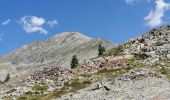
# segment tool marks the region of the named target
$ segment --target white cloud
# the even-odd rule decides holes
[[[53,21],[48,21],[48,23],[47,24],[51,27],[56,27],[54,26],[58,25],[58,21],[56,20],[51,20]]]
[[[156,27],[164,23],[163,20],[164,15],[165,11],[170,10],[170,4],[169,4],[165,2],[163,1],[165,0],[157,0],[155,1],[156,5],[155,10],[150,10],[150,13],[144,18],[146,21],[146,25],[152,27],[150,28]]]
[[[140,2],[145,1],[143,2],[147,1],[145,2],[150,3],[152,0],[125,0],[126,3],[132,5],[136,2]]]
[[[33,15],[31,20],[33,25],[38,26],[40,26],[44,24],[45,23],[45,19],[43,18],[39,18],[35,16],[34,17]]]
[[[131,4],[131,5],[137,0],[125,0],[125,1],[127,4]]]
[[[3,27],[4,26],[8,25],[11,21],[11,19],[8,19],[3,22],[2,23]]]
[[[43,34],[47,34],[49,32],[47,30],[43,28],[43,26],[45,23],[45,19],[40,17],[32,16],[26,16],[22,17],[20,22],[21,22],[23,28],[27,33],[31,33],[38,32]]]

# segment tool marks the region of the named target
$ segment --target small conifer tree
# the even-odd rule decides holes
[[[104,47],[100,44],[99,43],[98,50],[98,56],[102,56],[103,55],[105,51],[105,47]]]
[[[71,68],[76,68],[78,65],[78,60],[75,54],[72,58],[71,64]]]

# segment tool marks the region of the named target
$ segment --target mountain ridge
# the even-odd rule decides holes
[[[30,44],[24,45],[20,48],[19,48],[8,54],[0,58],[0,68],[4,70],[6,69],[9,72],[16,73],[20,72],[21,68],[23,70],[27,70],[27,69],[36,67],[41,66],[50,66],[61,66],[69,68],[70,64],[71,57],[75,54],[80,58],[80,62],[81,64],[84,59],[92,58],[97,56],[97,46],[100,42],[101,43],[108,48],[110,48],[114,46],[110,43],[104,40],[99,40],[93,39],[78,32],[63,32],[58,34],[57,34],[50,38],[44,41],[36,42],[34,42]]]
[[[85,42],[78,44],[75,38],[74,39],[67,37],[68,35],[63,36],[67,38],[58,42],[58,39],[54,38],[50,43],[59,43],[50,46],[52,47],[61,46],[61,48],[59,48],[63,53],[55,58],[52,56],[48,57],[53,59],[57,63],[46,62],[46,66],[42,67],[34,66],[30,65],[32,68],[36,67],[37,69],[28,70],[22,69],[30,73],[24,73],[12,78],[8,81],[0,86],[2,93],[0,94],[0,98],[14,98],[18,99],[23,97],[29,100],[31,99],[44,100],[82,100],[86,99],[91,100],[97,100],[101,99],[106,100],[120,99],[127,100],[137,99],[142,100],[155,100],[156,97],[162,100],[168,100],[170,95],[170,51],[170,27],[166,26],[158,29],[154,29],[134,39],[132,39],[118,46],[109,48],[111,46],[109,42],[102,40],[90,39],[85,37]],[[71,58],[74,54],[79,55],[76,57],[80,60],[85,59],[75,68],[66,68],[68,67],[64,62],[70,62],[67,58]],[[106,52],[101,56],[97,56],[98,52],[97,50],[100,43],[106,48]],[[57,62],[56,61],[59,57],[64,57]],[[39,52],[42,48],[38,49],[33,48],[33,50],[38,50]],[[67,48],[69,50],[65,52],[63,48]],[[46,53],[42,53],[43,57],[46,56]],[[47,42],[46,48],[50,48]],[[34,51],[32,56],[37,55]],[[70,44],[70,40],[75,41]],[[27,54],[24,48],[24,54]],[[16,60],[15,55],[11,55],[15,58]],[[35,63],[38,64],[38,63],[35,59]],[[38,58],[42,58],[39,55]],[[56,50],[55,52],[60,52]],[[12,89],[10,88],[12,85]],[[96,56],[92,55],[95,54]]]

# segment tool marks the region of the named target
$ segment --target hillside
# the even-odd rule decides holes
[[[108,51],[106,57],[101,58],[88,62],[86,66],[93,68],[97,66],[92,63],[97,61],[100,67],[97,67],[97,70],[95,74],[91,74],[87,77],[81,78],[77,81],[84,80],[93,79],[91,85],[84,89],[80,90],[76,93],[71,92],[66,94],[61,97],[59,97],[55,100],[63,100],[67,99],[72,100],[91,100],[95,98],[95,100],[133,100],[131,99],[138,100],[169,100],[170,96],[170,27],[166,26],[159,29],[154,29],[150,31],[143,34],[143,35],[136,38],[132,39],[113,49]]]
[[[86,59],[92,58],[96,57],[98,53],[97,50],[98,46],[100,43],[107,48],[110,48],[114,46],[110,43],[104,40],[100,40],[93,39],[82,34],[77,32],[64,32],[54,36],[49,39],[44,41],[36,42],[26,45],[22,46],[22,47],[17,49],[1,58],[0,59],[0,72],[3,80],[4,75],[7,75],[7,72],[9,72],[11,76],[18,75],[22,75],[28,73],[26,72],[31,72],[37,69],[39,69],[45,67],[57,67],[61,66],[64,68],[69,68],[71,59],[74,54],[78,56],[80,64],[81,63]]]
[[[62,33],[46,41],[53,40],[57,40],[56,37],[62,39],[63,42],[57,42],[62,48],[65,43],[64,41],[68,41],[69,44],[78,48],[81,53],[77,53],[78,55],[83,54],[78,59],[82,60],[81,57],[86,57],[86,60],[83,60],[81,64],[76,68],[70,69],[68,67],[65,63],[61,63],[61,65],[64,64],[64,67],[62,66],[57,67],[53,66],[49,66],[41,67],[41,69],[34,70],[31,74],[18,78],[14,78],[5,83],[2,83],[1,86],[0,98],[8,100],[14,98],[18,100],[58,100],[133,100],[168,100],[170,97],[170,33],[170,26],[165,26],[158,29],[154,29],[150,31],[143,34],[143,35],[125,42],[118,46],[114,47],[110,49],[110,43],[106,42],[101,43],[107,48],[105,53],[101,56],[97,56],[98,51],[97,50],[98,44],[101,40],[99,41],[89,38],[82,36],[78,36],[84,38],[83,43],[77,43],[82,39],[78,40],[76,39],[77,35],[72,38],[63,39]],[[14,55],[17,50],[12,53],[2,58],[2,62],[9,61],[9,58]],[[70,55],[70,51],[68,54],[63,54],[60,56],[66,56]],[[57,62],[53,65],[60,65],[61,62]],[[91,56],[95,50],[96,55]],[[89,47],[92,47],[95,46],[95,48],[91,49]],[[74,46],[76,42],[78,46]],[[84,52],[88,47],[88,51]],[[81,46],[85,49],[80,49]],[[67,46],[64,48],[68,48],[68,44]],[[74,40],[74,42],[69,42]],[[83,46],[89,45],[87,47]],[[40,57],[38,55],[37,59]]]

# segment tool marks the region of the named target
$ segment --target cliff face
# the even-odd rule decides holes
[[[82,34],[77,32],[64,32],[54,36],[47,40],[38,42],[35,42],[31,44],[25,45],[18,49],[17,49],[1,58],[0,59],[0,66],[1,70],[0,71],[4,71],[5,70],[10,73],[14,74],[16,73],[17,74],[23,71],[24,71],[24,73],[31,69],[32,70],[34,70],[40,67],[56,67],[61,66],[64,68],[69,68],[70,64],[70,60],[75,53],[78,57],[80,63],[81,63],[86,59],[92,58],[96,57],[98,53],[97,49],[98,47],[99,42],[100,43],[107,48],[110,48],[114,46],[110,43],[104,40],[99,40],[93,39]]]

